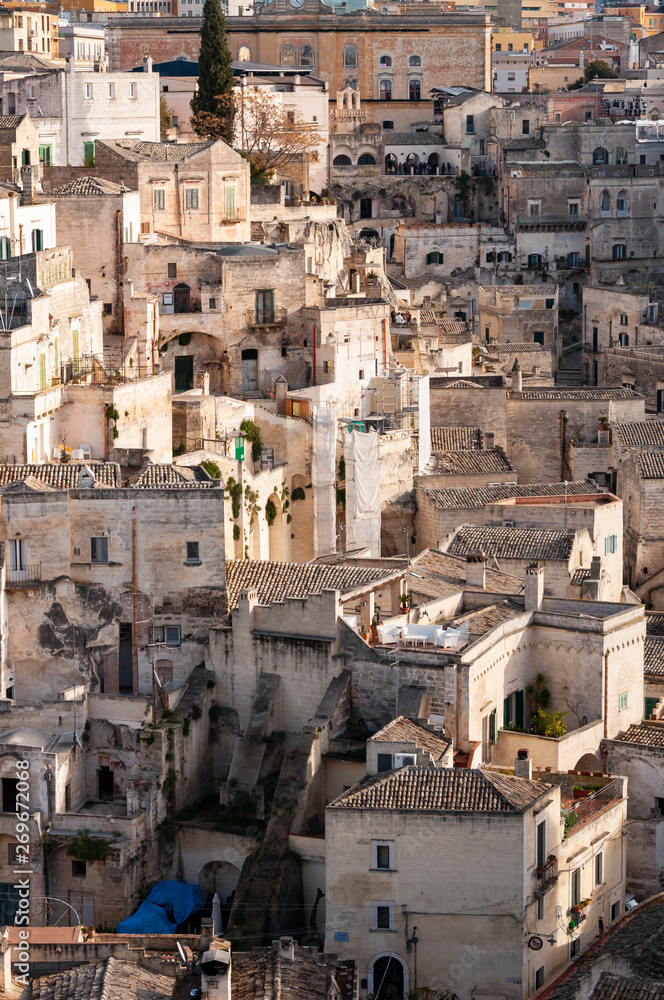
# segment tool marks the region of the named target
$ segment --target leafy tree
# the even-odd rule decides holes
[[[172,116],[163,96],[160,99],[160,138],[163,143],[169,139],[169,131],[172,126]]]
[[[533,714],[531,731],[539,736],[558,737],[563,736],[567,731],[567,727],[564,720],[567,713],[554,710],[548,713],[539,709]]]
[[[575,90],[580,88],[593,79],[599,78],[603,79],[612,78],[616,78],[616,76],[606,62],[601,59],[596,59],[591,61],[584,70],[583,76],[568,86],[567,90]]]
[[[226,35],[226,22],[219,0],[205,0],[199,57],[199,73],[197,89],[190,103],[192,112],[191,125],[198,135],[207,138],[221,138],[231,146],[233,142],[235,105],[233,97],[234,77],[231,57]],[[216,134],[211,134],[213,123],[209,121],[209,116],[217,117]]]
[[[254,168],[264,175],[270,175],[289,164],[293,158],[308,155],[323,140],[297,111],[286,111],[274,96],[256,87],[243,87],[238,98],[236,126],[239,132],[239,146]]]

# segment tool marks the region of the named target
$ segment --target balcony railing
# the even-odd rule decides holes
[[[274,309],[262,309],[254,310],[250,309],[246,310],[246,321],[248,325],[253,327],[264,326],[281,326],[286,324],[288,316],[286,308],[276,308]]]
[[[546,863],[540,866],[536,869],[537,885],[535,891],[535,896],[543,896],[551,890],[557,884],[558,878],[558,859],[555,855],[550,855]]]
[[[517,215],[517,226],[534,227],[568,228],[583,229],[586,225],[586,219],[580,216],[572,217],[568,215],[552,216],[544,215],[534,216],[529,214],[527,215]]]
[[[27,586],[41,582],[42,574],[41,563],[18,568],[9,568],[6,573],[5,587]]]
[[[234,208],[224,208],[222,211],[222,223],[234,223],[244,221],[246,220],[246,213],[244,209],[240,207]]]

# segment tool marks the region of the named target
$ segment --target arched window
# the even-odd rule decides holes
[[[357,69],[358,61],[358,51],[356,45],[347,45],[343,51],[343,66],[347,69]]]
[[[375,156],[369,153],[363,153],[358,159],[358,165],[375,165],[376,161]]]
[[[392,57],[388,55],[381,55],[379,58],[379,68],[388,68],[392,67]]]
[[[238,48],[237,57],[237,61],[251,61],[251,50],[247,45],[243,45]]]
[[[409,80],[409,101],[419,101],[421,98],[421,80]]]
[[[347,166],[353,165],[352,164],[350,157],[344,154],[338,154],[333,160],[333,165],[338,166],[342,165]]]
[[[611,216],[611,201],[609,192],[605,190],[600,193],[600,216],[605,218]]]
[[[314,50],[312,46],[308,44],[302,45],[299,50],[299,66],[302,68],[312,68],[314,65]]]
[[[608,157],[607,150],[603,147],[597,147],[593,153],[593,165],[600,165],[608,163]]]
[[[296,54],[293,46],[289,44],[282,46],[280,54],[280,64],[283,66],[295,67],[296,63],[295,58]]]
[[[392,98],[392,81],[388,79],[384,79],[380,81],[380,99],[386,101],[390,101]]]
[[[627,217],[629,209],[628,196],[627,190],[622,190],[618,192],[616,204],[618,217]]]
[[[402,957],[395,953],[385,952],[374,956],[369,963],[367,971],[369,992],[380,1000],[385,1000],[389,997],[403,997],[408,993],[409,983],[409,969]]]
[[[408,61],[408,67],[420,67],[422,64],[422,58],[418,55],[410,55]]]
[[[628,163],[628,154],[626,148],[622,147],[617,147],[615,151],[615,163],[618,165],[624,165]]]

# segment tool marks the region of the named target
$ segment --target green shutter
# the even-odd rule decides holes
[[[490,739],[492,744],[496,744],[498,740],[497,708],[494,708],[491,713],[490,720]]]
[[[651,714],[655,709],[658,703],[659,699],[655,697],[645,697],[645,712],[644,717],[647,721],[649,719]]]
[[[84,142],[84,164],[87,166],[95,166],[95,141],[91,142]]]
[[[510,697],[504,699],[504,728],[508,728],[510,723]]]
[[[46,390],[46,358],[45,353],[40,353],[39,358],[39,370],[40,390]]]
[[[515,723],[518,728],[523,728],[524,722],[524,691],[519,689],[516,693]]]
[[[432,253],[428,253],[427,256],[426,261],[427,265],[431,264],[432,262]]]
[[[610,538],[608,535],[605,539],[605,555],[608,555],[610,551]]]

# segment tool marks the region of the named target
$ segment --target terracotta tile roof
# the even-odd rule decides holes
[[[523,603],[519,603],[506,599],[476,611],[456,617],[451,624],[456,629],[467,622],[469,626],[469,636],[476,638],[482,636],[494,628],[524,613]]]
[[[648,636],[664,636],[664,613],[645,611],[646,630]]]
[[[644,646],[644,674],[651,675],[664,676],[664,638],[646,635]]]
[[[646,746],[659,747],[664,748],[664,723],[660,722],[655,722],[649,723],[644,722],[631,725],[628,730],[621,733],[615,737],[616,741]]]
[[[563,399],[586,400],[609,401],[615,399],[632,399],[639,398],[640,394],[630,389],[615,387],[591,387],[575,388],[571,387],[549,388],[544,387],[536,389],[524,389],[521,395],[525,399]]]
[[[133,161],[170,162],[182,162],[214,145],[214,141],[191,143],[170,143],[139,141],[131,143],[124,141],[119,141],[104,143],[115,152]]]
[[[513,497],[557,496],[565,494],[565,483],[556,484],[502,485],[491,487],[463,488],[442,490],[434,489],[424,489],[429,498],[441,509],[455,508],[468,509],[479,509],[490,503]],[[567,495],[598,493],[604,492],[596,484],[588,482],[568,482],[567,487]]]
[[[446,549],[451,555],[466,556],[472,552],[480,550],[487,555],[505,559],[544,560],[565,560],[569,559],[575,535],[574,531],[515,528],[504,526],[489,526],[463,525],[458,528]]]
[[[439,337],[439,342],[444,343],[446,338],[451,336],[455,338],[466,335],[470,338],[469,328],[466,322],[444,318],[438,321],[439,325],[438,331]]]
[[[429,308],[421,308],[419,313],[420,323],[422,325],[438,324],[440,320],[435,311]],[[465,324],[461,325],[465,328]]]
[[[479,427],[435,427],[431,426],[431,447],[433,452],[462,451],[481,449],[481,436]]]
[[[471,450],[436,452],[435,456],[436,462],[435,475],[461,475],[502,473],[515,471],[505,456],[498,449],[488,449],[484,450]],[[516,473],[512,478],[516,479]],[[423,478],[423,483],[427,481]]]
[[[196,488],[212,488],[214,484],[211,478],[201,466],[176,466],[165,464],[154,464],[150,463],[130,483],[131,488],[140,489],[169,488],[181,489]]]
[[[296,945],[293,962],[281,957],[277,948],[265,948],[248,951],[234,951],[232,958],[232,990],[233,1000],[273,1000],[285,996],[291,1000],[327,1000],[334,979],[343,1000],[353,1000],[354,961],[335,961],[328,956],[314,955]]]
[[[552,284],[542,284],[540,285],[508,285],[480,286],[486,291],[492,290],[498,295],[515,295],[521,297],[529,296],[548,297],[554,297],[559,286]]]
[[[553,354],[555,348],[535,343],[499,343],[493,344],[483,345],[485,350],[490,354],[532,353],[538,353],[543,352]]]
[[[612,426],[614,435],[621,446],[626,447],[635,447],[652,445],[664,447],[664,421],[658,420],[647,420],[629,423],[614,422]]]
[[[78,487],[79,476],[83,468],[87,467],[94,473],[96,484],[106,487],[112,488],[121,487],[120,467],[115,463],[88,462],[84,464],[78,463],[56,464],[0,465],[0,488],[21,480],[25,480],[30,477],[57,489],[74,489]]]
[[[105,961],[88,965],[84,965],[51,975],[31,979],[31,1000],[115,1000],[163,1000],[172,996],[176,980],[171,977],[157,974],[132,962],[124,962],[111,957]]]
[[[409,766],[397,770],[365,778],[334,801],[328,809],[361,809],[465,812],[520,813],[552,787],[542,782],[480,770],[445,768],[421,768]]]
[[[585,567],[587,568],[577,568],[574,572],[570,581],[572,586],[581,586],[585,579],[589,578],[591,572],[591,568]]]
[[[13,129],[18,126],[25,116],[23,115],[0,115],[0,129]]]
[[[229,608],[237,607],[240,590],[253,589],[258,591],[261,605],[282,601],[287,597],[305,597],[311,594],[318,594],[327,589],[339,589],[343,594],[372,583],[392,574],[395,570],[372,567],[250,560],[239,559],[226,562],[226,580]]]
[[[434,760],[440,760],[445,756],[451,741],[434,733],[402,715],[393,720],[371,737],[369,741],[382,742],[402,742],[412,743],[419,749],[431,754]]]
[[[49,196],[94,196],[119,195],[123,190],[120,185],[106,179],[87,176],[76,178],[67,183],[48,192]]]
[[[637,460],[640,473],[642,479],[664,479],[664,452],[640,452],[637,457]]]
[[[655,983],[632,976],[628,977],[603,971],[588,1000],[664,1000],[664,983]]]
[[[485,387],[477,382],[472,382],[465,380],[455,380],[451,382],[447,382],[439,387],[446,389],[481,389]]]
[[[434,598],[458,593],[462,590],[472,591],[483,589],[466,583],[466,563],[464,559],[433,549],[427,549],[412,560],[407,576],[408,591],[429,598]],[[500,594],[517,594],[523,590],[523,581],[515,576],[492,569],[487,568],[485,572],[486,590]]]

